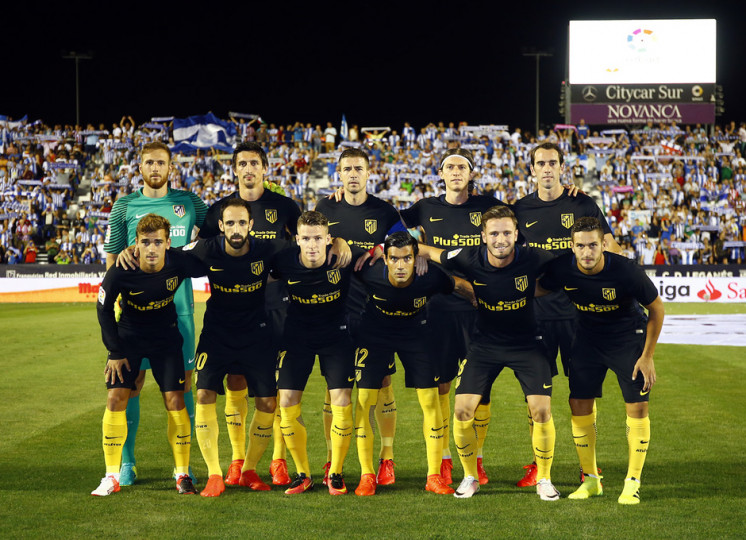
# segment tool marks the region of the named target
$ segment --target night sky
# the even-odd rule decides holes
[[[558,109],[560,85],[566,74],[568,22],[575,19],[714,18],[718,20],[718,83],[724,86],[726,113],[718,122],[746,120],[746,77],[741,63],[746,46],[741,17],[730,2],[619,2],[619,7],[601,6],[607,2],[517,2],[520,7],[507,7],[495,2],[307,2],[300,8],[289,2],[246,2],[238,9],[231,3],[201,3],[198,11],[181,2],[170,9],[161,6],[108,2],[80,8],[63,1],[28,12],[29,1],[3,7],[3,73],[0,86],[0,114],[44,120],[47,124],[75,122],[75,62],[61,58],[64,51],[92,52],[93,59],[80,62],[81,122],[117,122],[123,114],[132,115],[138,124],[154,116],[186,116],[211,111],[224,118],[229,111],[260,114],[265,121],[275,123],[340,121],[344,113],[350,125],[402,127],[404,120],[420,127],[431,121],[508,124],[534,130],[535,60],[520,54],[527,46],[555,54],[541,63],[541,124],[562,122]]]

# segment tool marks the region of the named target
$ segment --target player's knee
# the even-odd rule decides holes
[[[472,407],[467,406],[464,404],[456,404],[454,407],[454,415],[457,420],[462,421],[467,421],[471,420],[474,416],[474,411]]]
[[[226,383],[228,390],[233,391],[239,391],[243,390],[247,388],[246,379],[241,375],[236,375],[228,374],[226,378]]]
[[[114,391],[109,393],[107,397],[107,409],[114,412],[127,410],[126,409],[129,397],[123,393]]]
[[[197,403],[201,405],[205,405],[209,404],[216,403],[216,398],[217,394],[213,391],[205,389],[197,389]]]
[[[531,409],[531,413],[532,419],[536,422],[540,423],[544,423],[548,422],[551,417],[551,411],[549,406],[544,404],[535,406]]]
[[[267,413],[274,413],[277,405],[277,401],[275,397],[271,396],[272,397],[255,397],[255,405],[256,409],[262,412]]]
[[[351,404],[351,389],[344,389],[338,389],[330,390],[331,405],[341,407],[345,407]]]
[[[172,411],[178,411],[185,408],[185,404],[184,399],[183,392],[177,391],[172,392],[168,392],[164,393],[164,403],[167,410]]]
[[[450,381],[445,383],[440,384],[438,388],[438,392],[440,395],[444,395],[449,393],[451,388],[451,383]]]

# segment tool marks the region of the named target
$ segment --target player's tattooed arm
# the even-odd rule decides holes
[[[477,307],[477,303],[472,284],[466,280],[457,276],[453,276],[454,281],[455,283],[454,292],[459,295],[470,301],[474,307]]]

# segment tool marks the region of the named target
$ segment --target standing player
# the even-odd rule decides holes
[[[232,155],[233,172],[238,182],[238,190],[212,205],[207,214],[204,225],[200,230],[200,237],[208,238],[220,235],[219,222],[221,208],[226,201],[238,198],[250,203],[253,221],[251,236],[258,239],[274,241],[288,241],[295,235],[297,220],[301,212],[297,204],[290,198],[265,188],[264,180],[269,170],[268,158],[261,144],[251,142],[238,144]],[[245,458],[246,420],[248,409],[246,381],[242,377],[229,374],[226,383],[226,395],[225,416],[232,449],[232,461],[225,479],[230,486],[239,484]],[[266,287],[267,310],[270,316],[273,339],[277,345],[283,326],[287,308],[287,289],[280,283],[272,282]],[[274,420],[274,453],[270,471],[275,485],[285,485],[290,483],[285,456],[285,448],[279,425],[279,413]]]
[[[170,149],[164,143],[154,142],[143,145],[141,152],[141,161],[139,168],[144,184],[141,189],[116,201],[111,211],[104,249],[106,253],[107,269],[115,263],[117,254],[135,242],[135,232],[138,221],[147,213],[155,213],[168,219],[171,224],[170,238],[174,248],[188,244],[195,229],[202,226],[208,208],[195,193],[169,189],[168,178],[172,167]],[[193,317],[194,305],[191,280],[187,279],[181,284],[174,301],[178,318],[179,330],[183,338],[184,378],[184,398],[192,427],[194,426],[194,403],[191,380],[194,367],[195,330]],[[122,454],[123,459],[120,485],[127,486],[135,482],[137,474],[134,450],[140,415],[139,393],[144,383],[145,369],[150,368],[147,357],[142,363],[136,389],[131,393],[127,409],[128,436]]]
[[[572,253],[564,255],[551,262],[539,283],[540,287],[549,290],[564,290],[578,311],[578,329],[572,350],[569,377],[573,436],[582,469],[586,472],[580,488],[570,495],[570,499],[584,499],[603,494],[600,477],[586,471],[596,471],[596,431],[593,404],[600,392],[608,368],[616,374],[625,403],[629,462],[623,490],[618,500],[620,504],[630,505],[639,503],[640,478],[650,440],[649,393],[656,380],[653,354],[664,321],[664,306],[655,286],[637,264],[622,256],[606,252],[607,244],[601,223],[595,218],[584,217],[577,220],[572,229]],[[648,318],[643,313],[640,304],[648,310]]]
[[[210,281],[211,295],[208,301],[196,356],[197,384],[196,432],[202,454],[208,466],[209,479],[201,495],[213,497],[221,494],[225,488],[219,461],[216,398],[218,393],[223,394],[223,380],[228,373],[251,387],[255,400],[255,411],[249,430],[250,439],[239,474],[239,484],[261,492],[271,489],[257,476],[256,467],[269,442],[276,406],[276,383],[275,378],[276,350],[273,346],[265,308],[265,292],[272,258],[277,250],[277,244],[249,237],[253,221],[250,204],[241,198],[231,198],[221,205],[220,230],[224,235],[196,242],[185,247],[184,251],[202,261]]]
[[[329,230],[332,235],[344,238],[352,245],[367,251],[382,243],[393,232],[406,230],[396,209],[390,204],[368,193],[366,189],[370,171],[369,157],[363,150],[356,148],[347,148],[341,154],[338,161],[338,169],[344,192],[342,200],[321,199],[315,208],[329,219]],[[375,414],[381,435],[381,447],[377,477],[378,484],[389,485],[395,482],[393,451],[397,409],[390,374],[386,372],[379,394]],[[359,281],[353,279],[347,301],[347,312],[349,329],[355,343],[359,341],[360,320],[365,309],[366,295],[365,289]],[[331,426],[330,415],[325,413],[325,432],[327,436],[328,460],[330,456],[329,430]],[[393,353],[387,364],[392,372],[395,368]],[[325,467],[328,472],[329,461]]]
[[[555,440],[555,429],[551,413],[551,372],[545,351],[538,341],[533,310],[533,298],[537,279],[552,256],[544,250],[515,246],[518,235],[516,219],[512,211],[503,205],[484,212],[481,224],[484,247],[468,247],[447,251],[424,247],[423,252],[449,269],[458,270],[466,274],[473,287],[478,305],[476,331],[465,358],[461,363],[457,380],[454,421],[454,438],[464,470],[464,478],[454,496],[467,499],[479,491],[476,450],[479,446],[479,435],[474,426],[476,412],[482,397],[505,366],[511,368],[520,383],[535,423],[531,440],[540,472],[537,492],[543,501],[557,501],[560,494],[550,482]]]
[[[481,242],[480,229],[482,212],[502,203],[492,197],[471,194],[469,188],[475,160],[469,150],[458,148],[446,150],[441,160],[439,170],[440,178],[444,180],[446,188],[444,195],[422,199],[408,209],[401,211],[402,218],[408,227],[422,227],[431,246],[442,249],[472,246],[479,246]],[[452,295],[435,297],[428,305],[428,322],[435,337],[430,343],[432,358],[438,358],[441,363],[439,397],[444,424],[443,455],[441,474],[448,485],[452,482],[451,470],[453,466],[449,448],[450,390],[451,382],[457,375],[459,362],[464,358],[477,313],[473,306],[466,300]],[[478,407],[475,427],[479,433],[480,442],[484,440],[490,421],[490,402],[488,393]],[[489,481],[482,463],[481,447],[478,452],[479,480],[483,485]]]
[[[328,231],[328,219],[317,211],[303,212],[298,221],[297,247],[284,250],[278,254],[273,265],[272,276],[284,280],[289,288],[290,304],[285,325],[281,350],[278,355],[277,378],[283,437],[295,463],[297,474],[285,494],[299,494],[314,488],[307,453],[307,432],[301,416],[301,399],[317,353],[331,398],[332,422],[331,436],[332,452],[328,486],[330,494],[341,495],[347,492],[341,472],[353,431],[351,392],[355,379],[353,346],[345,324],[344,307],[352,271],[351,267],[335,269],[326,261],[331,237]]]
[[[361,466],[361,481],[354,493],[360,496],[374,495],[377,483],[373,468],[373,432],[370,419],[372,410],[376,405],[382,378],[388,375],[390,360],[396,352],[406,369],[406,387],[415,387],[424,416],[423,429],[426,444],[428,468],[426,490],[439,494],[451,494],[454,490],[445,484],[440,474],[442,454],[442,435],[443,423],[438,397],[439,364],[430,360],[426,345],[430,335],[426,333],[425,304],[435,294],[449,294],[454,291],[454,279],[435,266],[422,276],[415,276],[415,258],[418,252],[418,243],[407,231],[398,231],[387,237],[384,246],[384,261],[371,266],[365,265],[358,276],[365,284],[369,299],[360,326],[365,329],[356,340],[356,377],[359,391],[355,419],[358,453]],[[458,292],[468,297],[472,290],[466,281],[455,277]]]
[[[189,260],[180,253],[166,253],[170,246],[169,223],[165,218],[151,213],[141,218],[136,228],[136,242],[141,254],[141,269],[131,272],[114,267],[108,270],[99,290],[97,310],[103,341],[108,351],[108,358],[104,374],[108,390],[107,405],[103,419],[103,446],[106,465],[106,475],[92,495],[105,496],[120,490],[120,469],[123,445],[128,433],[126,409],[130,394],[135,389],[141,363],[144,357],[149,358],[154,376],[161,390],[168,415],[168,438],[174,456],[178,490],[180,494],[196,494],[195,489],[188,473],[191,438],[191,429],[184,401],[183,382],[185,375],[182,353],[182,338],[177,327],[177,316],[174,301],[177,288],[192,272]],[[122,313],[118,323],[115,318],[114,306],[121,293]]]
[[[569,232],[575,221],[584,216],[596,217],[602,224],[606,241],[610,251],[618,253],[622,250],[615,241],[602,212],[591,198],[583,193],[574,193],[565,189],[560,182],[564,169],[564,158],[561,150],[555,143],[545,142],[534,147],[530,153],[531,174],[537,179],[538,189],[517,202],[514,207],[521,239],[529,246],[542,248],[558,256],[570,252],[571,239]],[[556,357],[560,352],[564,373],[568,374],[572,341],[575,334],[576,317],[574,308],[565,295],[559,292],[535,299],[535,310],[540,333],[548,351],[553,374],[557,373]],[[535,462],[525,466],[526,474],[516,485],[523,487],[537,485],[537,467]],[[529,412],[529,430],[533,430],[533,421]]]

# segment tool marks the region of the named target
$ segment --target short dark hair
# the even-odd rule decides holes
[[[390,248],[403,248],[407,246],[413,246],[413,251],[414,255],[418,255],[419,249],[417,240],[407,231],[397,231],[385,238],[384,245],[384,253],[387,257]]]
[[[252,219],[252,212],[250,204],[248,201],[246,201],[240,197],[232,197],[227,199],[221,204],[220,211],[220,219],[222,222],[224,211],[229,207],[241,207],[246,209],[250,220]]]
[[[535,163],[535,156],[536,152],[540,149],[547,150],[554,150],[558,153],[560,166],[564,163],[563,153],[560,147],[556,144],[552,142],[545,142],[538,144],[532,148],[529,154],[530,158],[530,164],[533,166]]]
[[[297,228],[299,229],[301,225],[312,226],[323,226],[328,228],[329,224],[327,217],[321,213],[316,211],[305,211],[299,216],[297,223]]]
[[[492,207],[483,213],[481,219],[481,225],[483,230],[485,229],[487,221],[494,219],[508,218],[512,220],[517,230],[517,219],[514,213],[509,206],[503,205],[498,205]]]
[[[165,217],[152,213],[150,213],[141,218],[136,227],[136,239],[143,235],[163,230],[166,232],[166,238],[169,238],[170,234],[170,222]]]
[[[598,231],[602,239],[605,235],[605,234],[600,222],[597,218],[586,216],[578,219],[573,225],[571,229],[571,238],[574,238],[574,235],[579,232],[587,232]]]
[[[238,155],[241,152],[252,152],[258,154],[265,169],[269,169],[269,164],[267,155],[263,148],[259,143],[253,142],[243,142],[238,144],[233,153],[232,158],[232,165],[234,169],[236,168]]]
[[[443,164],[446,159],[452,156],[459,156],[465,158],[469,163],[470,171],[474,171],[474,159],[473,155],[470,150],[463,148],[453,148],[446,150],[442,156],[437,170],[442,170]]]
[[[168,155],[170,164],[172,156],[170,148],[165,144],[161,142],[157,141],[153,141],[143,145],[140,152],[141,159],[144,154],[154,151],[159,150],[165,151]]]
[[[339,165],[343,159],[348,158],[363,158],[366,164],[366,168],[370,169],[370,162],[368,154],[363,150],[359,148],[352,147],[348,147],[341,153],[338,160]]]

